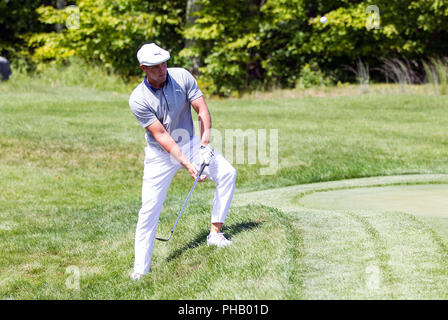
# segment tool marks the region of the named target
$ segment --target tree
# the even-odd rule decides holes
[[[198,12],[200,7],[197,0],[187,0],[185,27],[189,28],[196,24],[197,17],[194,13]],[[191,59],[191,65],[189,69],[193,75],[197,76],[199,73],[199,69],[202,62],[199,56],[198,56],[197,52],[192,51],[188,54]],[[185,40],[184,53],[191,49],[193,50],[199,47],[198,40],[194,39],[186,38]]]
[[[58,32],[37,33],[29,38],[28,44],[35,49],[34,60],[39,63],[49,61],[65,61],[73,56],[77,56],[91,63],[102,64],[106,69],[117,72],[125,76],[140,74],[136,61],[135,55],[139,47],[145,43],[156,42],[161,46],[171,51],[174,63],[178,62],[178,51],[182,48],[184,43],[181,32],[185,7],[184,2],[171,1],[167,2],[163,1],[119,0],[79,0],[75,3],[79,9],[79,25],[72,28],[65,28]],[[42,6],[36,10],[42,22],[49,24],[59,24],[63,25],[72,13],[69,8],[58,10],[51,6]]]
[[[26,37],[30,34],[36,32],[47,32],[51,30],[49,26],[40,22],[38,18],[38,13],[34,10],[43,4],[48,5],[55,3],[55,1],[49,0],[2,0],[0,3],[0,28],[1,32],[0,51],[0,55],[4,56],[13,62],[21,55],[28,55],[28,49],[26,43]]]
[[[184,34],[186,39],[195,41],[197,47],[185,49],[180,53],[185,57],[190,58],[199,56],[205,65],[199,69],[207,83],[209,83],[208,90],[214,93],[229,94],[233,89],[242,90],[250,84],[252,76],[262,81],[262,76],[255,71],[262,61],[256,51],[261,41],[257,38],[260,7],[264,1],[252,1],[235,0],[224,1],[212,0],[197,0],[198,9],[195,13],[196,19],[194,24],[187,27]]]
[[[66,4],[76,4],[80,12],[78,28],[65,27],[65,22],[73,13],[69,7],[58,9],[53,6],[63,7],[64,0],[43,1],[44,5],[33,12],[39,1],[27,0],[12,1],[4,0],[0,5],[12,12],[6,14],[0,10],[0,25],[6,25],[12,31],[2,43],[0,49],[8,47],[23,48],[24,39],[37,64],[52,61],[63,62],[75,55],[90,63],[101,64],[110,71],[116,71],[127,77],[141,73],[136,64],[135,53],[143,43],[156,42],[171,52],[170,64],[188,67],[212,93],[228,95],[236,91],[277,87],[295,87],[306,75],[312,84],[325,76],[344,81],[350,78],[346,66],[362,59],[374,70],[381,62],[381,58],[396,57],[415,59],[445,55],[448,49],[448,2],[443,0],[402,0],[398,1],[380,0],[375,1],[355,0],[177,0],[170,1],[162,0],[77,0]],[[367,23],[378,18],[380,28],[369,28]],[[378,10],[378,16],[373,16],[368,9],[373,4]],[[27,19],[19,17],[19,12],[31,17],[31,27],[27,25]],[[27,11],[16,3],[31,5],[31,11]],[[325,24],[318,21],[323,14],[329,19]]]

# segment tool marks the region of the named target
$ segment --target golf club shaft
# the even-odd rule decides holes
[[[206,164],[204,163],[203,162],[192,187],[190,190],[185,202],[184,203],[179,214],[173,227],[168,238],[166,239],[156,237],[157,240],[166,241],[168,241],[171,237],[174,232],[174,231],[186,205],[187,204],[192,193],[202,173],[205,168]]]

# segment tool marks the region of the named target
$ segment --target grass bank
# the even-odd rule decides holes
[[[248,299],[257,298],[278,299],[328,297],[328,288],[341,288],[334,297],[372,297],[357,286],[343,284],[337,272],[325,273],[325,268],[310,269],[321,249],[346,240],[347,247],[339,247],[322,265],[344,264],[358,273],[362,254],[357,251],[356,259],[342,259],[355,253],[357,228],[365,228],[361,220],[345,226],[342,219],[325,224],[325,215],[293,215],[268,206],[231,207],[225,232],[236,242],[228,251],[205,247],[213,189],[211,181],[201,184],[195,192],[170,244],[156,244],[153,271],[145,281],[136,285],[128,284],[133,260],[133,239],[139,206],[143,165],[144,134],[130,112],[127,102],[128,94],[77,87],[48,84],[37,80],[22,85],[14,81],[0,84],[0,251],[0,294],[2,298],[27,299],[134,299],[203,299]],[[381,175],[448,172],[448,144],[446,133],[448,125],[448,97],[406,93],[388,94],[356,94],[349,96],[302,97],[225,100],[209,100],[215,130],[224,133],[226,129],[278,130],[278,150],[279,168],[274,175],[260,175],[261,163],[249,164],[247,160],[235,165],[238,171],[237,192],[269,189],[304,183]],[[185,171],[179,171],[171,186],[160,221],[158,233],[167,234],[192,183]],[[407,297],[399,287],[406,279],[391,279],[392,297]],[[340,229],[339,237],[330,237],[333,222]],[[340,261],[332,261],[333,254],[342,255]],[[318,238],[320,228],[328,237]],[[440,264],[441,272],[446,272],[446,265]],[[71,286],[78,278],[79,288]],[[383,227],[386,220],[376,220]],[[373,224],[375,217],[367,217]],[[411,221],[413,228],[419,224]],[[395,216],[394,223],[401,223]]]

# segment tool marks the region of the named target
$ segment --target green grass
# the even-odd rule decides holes
[[[321,298],[446,298],[448,293],[442,288],[429,285],[447,274],[446,252],[439,246],[447,245],[444,228],[433,228],[431,223],[404,216],[387,217],[378,213],[370,216],[352,215],[341,216],[305,211],[286,212],[269,206],[233,206],[229,212],[225,231],[235,243],[231,248],[221,249],[206,247],[205,239],[209,226],[213,187],[211,182],[201,183],[195,191],[170,243],[156,243],[151,273],[142,283],[130,284],[129,279],[133,263],[133,243],[140,198],[144,150],[144,133],[129,110],[127,94],[49,84],[32,79],[27,81],[14,79],[0,86],[0,297],[18,299],[294,299]],[[448,172],[448,97],[411,94],[337,96],[249,100],[208,100],[215,129],[279,129],[279,154],[280,168],[274,176],[259,175],[261,165],[238,164],[237,193],[321,181],[398,174]],[[424,243],[419,234],[393,239],[394,225],[406,224],[415,231],[424,230],[424,236],[440,241],[432,274],[419,271],[419,265],[410,266],[417,276],[400,275],[394,246],[398,240]],[[158,233],[167,235],[193,182],[185,171],[179,171],[171,185],[160,220]],[[373,260],[388,277],[382,296],[365,288],[365,267]],[[80,290],[70,289],[65,283],[73,277],[66,271],[72,265],[80,270]],[[415,248],[413,262],[423,261],[432,252],[420,252]],[[367,248],[358,244],[364,239],[371,239]]]
[[[426,209],[414,215],[405,212],[410,203],[405,204],[401,210],[384,205],[392,200],[404,202],[404,197],[385,195],[372,192],[371,197],[383,202],[383,208],[369,209],[370,203],[360,203],[356,196],[356,191],[374,190],[376,186],[396,186],[404,189],[424,183],[428,189],[431,184],[448,189],[448,174],[426,174],[366,178],[307,184],[267,190],[236,194],[234,202],[240,205],[255,203],[264,204],[286,212],[300,231],[303,241],[302,257],[304,267],[300,272],[303,279],[301,298],[324,299],[447,299],[448,280],[446,276],[448,271],[447,226],[448,218],[443,210],[444,198],[435,203],[425,203]],[[307,196],[322,197],[326,192],[354,189],[350,198],[345,197],[347,209],[342,209],[341,204],[333,206],[313,200],[306,203]],[[409,202],[419,203],[428,202],[430,197],[421,196],[417,199],[407,198]],[[443,209],[434,210],[438,206]],[[297,200],[304,199],[305,203]]]

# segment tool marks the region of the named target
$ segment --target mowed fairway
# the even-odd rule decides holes
[[[275,175],[260,175],[261,164],[235,164],[238,174],[236,195],[224,231],[235,242],[232,247],[221,249],[206,246],[214,188],[211,182],[203,182],[195,190],[172,239],[167,243],[156,242],[151,273],[140,283],[129,283],[133,262],[133,241],[139,206],[145,141],[143,132],[132,115],[127,104],[128,95],[77,88],[51,87],[33,83],[23,84],[14,82],[0,84],[0,296],[4,299],[329,299],[448,299],[448,216],[423,217],[405,212],[337,210],[304,207],[299,189],[288,189],[299,185],[366,177],[448,173],[448,96],[395,95],[357,95],[350,97],[310,97],[299,99],[251,100],[209,100],[214,128],[223,131],[230,129],[279,129],[279,169]],[[170,188],[159,223],[158,234],[167,236],[193,181],[184,170],[178,172]],[[441,175],[423,183],[447,183]],[[288,206],[276,205],[282,196],[288,197]],[[254,196],[259,199],[264,195],[263,203],[251,204]],[[376,186],[389,185],[379,182]]]
[[[448,295],[448,250],[447,246],[448,234],[448,175],[423,174],[352,179],[299,185],[275,189],[273,193],[267,190],[238,194],[234,200],[238,205],[261,204],[278,208],[289,215],[290,219],[300,228],[304,242],[303,259],[304,266],[301,271],[303,278],[303,297],[315,299],[353,298],[396,299],[426,299],[433,298],[446,299]]]

